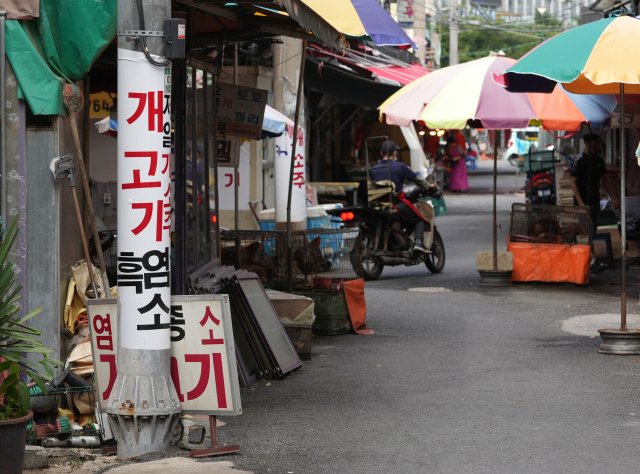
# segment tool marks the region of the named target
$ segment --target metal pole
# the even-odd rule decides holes
[[[186,85],[187,79],[186,62],[183,58],[172,63],[174,104],[175,124],[175,202],[175,244],[174,248],[175,254],[175,291],[177,295],[186,294],[186,278],[185,271],[187,267],[186,247],[187,237],[186,231],[187,227],[186,219],[187,205],[186,182],[186,152],[185,148],[186,142],[185,128],[186,116]]]
[[[171,203],[165,194],[169,190],[171,179],[167,160],[171,153],[170,91],[167,87],[171,73],[170,63],[165,65],[163,36],[145,36],[146,50],[142,45],[142,40],[133,41],[125,35],[117,35],[119,131],[117,143],[118,201],[118,311],[117,376],[106,409],[118,445],[117,456],[122,460],[169,449],[172,436],[181,411],[179,399],[170,374],[170,319],[171,293],[170,282],[171,254],[170,222],[164,223]],[[171,2],[167,0],[118,0],[118,31],[139,30],[155,32],[164,31],[164,20],[171,17]],[[134,114],[144,100],[146,113]],[[145,220],[152,213],[153,219]],[[152,187],[144,183],[155,183]]]
[[[303,91],[303,86],[306,57],[307,41],[304,39],[302,47],[302,55],[299,80],[298,85],[295,111],[292,150],[290,161],[290,172],[288,189],[287,212],[287,273],[288,291],[293,292],[293,259],[291,229],[291,207],[293,180],[297,143],[300,104]]]
[[[237,265],[238,269],[242,266],[242,262],[240,246],[240,238],[238,233],[239,229],[239,170],[240,164],[238,160],[238,167],[233,170],[234,174],[234,227],[236,231],[236,243]],[[234,41],[234,85],[238,86],[238,43]]]
[[[449,16],[450,14],[449,25],[450,36],[449,47],[449,66],[456,65],[459,63],[458,57],[458,41],[459,25],[457,21],[458,5],[457,0],[453,0],[449,2],[450,7]]]
[[[209,158],[209,142],[208,138],[209,130],[209,123],[208,119],[209,107],[208,81],[209,77],[208,71],[203,71],[203,125],[204,129],[203,152],[203,168],[204,180],[203,203],[205,211],[203,221],[206,245],[204,255],[206,262],[210,262],[212,258],[211,247],[211,230],[210,207],[209,171],[210,167]]]
[[[7,219],[7,192],[6,169],[6,44],[5,39],[6,11],[0,11],[0,168],[1,182],[0,211],[3,225],[8,226]],[[0,240],[5,236],[1,235]]]
[[[625,114],[624,83],[620,83],[620,108],[621,112],[620,116],[621,136],[621,201],[621,222],[622,268],[621,310],[621,331],[627,331],[627,323],[626,319],[627,307],[626,303],[627,295],[626,266],[626,188],[626,175],[625,171],[626,165],[625,126]]]
[[[212,132],[213,140],[213,144],[212,157],[213,161],[212,165],[214,170],[214,185],[215,207],[214,215],[215,215],[214,229],[216,238],[215,257],[221,258],[220,249],[219,214],[219,207],[218,166],[217,143],[217,117],[216,94],[216,81],[217,79],[216,74],[212,74],[212,101],[213,133]],[[223,56],[221,55],[221,60]]]
[[[493,271],[497,271],[498,269],[497,239],[497,159],[498,155],[497,150],[496,130],[493,130],[494,163],[493,190]]]
[[[192,146],[191,159],[192,171],[191,169],[192,193],[192,200],[194,216],[193,227],[192,249],[193,253],[193,271],[198,270],[199,266],[198,256],[199,250],[198,199],[197,166],[197,68],[192,64],[192,86],[191,90],[192,98],[192,115],[191,140]]]

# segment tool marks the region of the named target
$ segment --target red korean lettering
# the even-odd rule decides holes
[[[158,153],[153,151],[145,151],[143,152],[125,152],[125,158],[150,158],[150,162],[148,176],[155,176],[157,170],[158,156],[157,158]],[[142,182],[140,174],[140,170],[133,170],[133,183],[122,183],[122,189],[130,189],[151,188],[160,187],[162,182],[158,181]]]
[[[153,216],[154,207],[154,203],[145,202],[147,203],[132,203],[132,209],[143,209],[145,212],[142,221],[136,228],[132,229],[132,232],[136,235],[140,234],[144,230],[145,230],[150,223]],[[156,201],[156,241],[161,242],[162,240],[162,233],[163,229],[167,229],[168,227],[163,225],[163,217],[165,214],[164,209],[165,205],[162,199],[161,200]]]
[[[113,344],[112,337],[110,336],[96,336],[96,345],[98,349],[102,350],[113,351]]]
[[[209,363],[209,354],[185,354],[185,362],[201,363],[200,372],[200,378],[193,390],[187,392],[187,399],[192,400],[196,399],[202,395],[206,389],[209,381],[211,364]]]
[[[224,344],[224,340],[222,339],[216,339],[213,334],[213,330],[211,329],[210,328],[209,333],[210,338],[208,339],[201,339],[202,345],[209,345]]]
[[[174,357],[170,357],[170,369],[171,377],[178,395],[179,400],[182,404],[185,401],[184,396],[181,391],[177,359]]]
[[[108,400],[112,390],[117,377],[116,356],[115,354],[100,354],[100,363],[108,363],[109,367],[109,381],[107,387],[102,394],[103,400]]]
[[[133,203],[132,206],[133,209],[142,209],[146,212],[140,224],[135,228],[131,231],[136,235],[137,235],[145,229],[148,225],[150,223],[153,211],[153,203]]]
[[[101,334],[106,331],[110,335],[112,334],[111,329],[110,319],[110,315],[108,312],[104,317],[100,315],[96,315],[93,319],[93,327],[97,334]]]
[[[129,92],[129,98],[138,99],[138,105],[135,111],[132,116],[127,119],[127,122],[130,124],[134,123],[141,115],[144,110],[145,106],[146,106],[147,94],[141,93]]]
[[[221,321],[215,317],[211,311],[210,306],[206,306],[205,314],[203,318],[200,322],[201,327],[203,327],[207,322],[210,319],[214,324],[219,326],[219,325]]]
[[[215,379],[216,391],[217,399],[219,408],[227,408],[226,392],[225,388],[223,367],[221,354],[217,353],[212,354],[213,360],[214,375]]]
[[[164,169],[162,170],[162,174],[165,174],[169,168],[170,164],[170,161],[169,154],[162,154],[162,157],[166,160]]]
[[[156,125],[154,122],[154,118],[157,123],[157,132],[163,132],[163,113],[164,109],[163,104],[163,95],[162,91],[157,91],[157,102],[156,99],[156,92],[151,91],[147,94],[149,95],[148,106],[148,131],[156,131]]]

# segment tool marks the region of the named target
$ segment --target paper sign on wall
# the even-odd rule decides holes
[[[180,400],[182,412],[186,414],[237,415],[242,414],[234,343],[227,295],[194,295],[190,296],[173,296],[171,302],[171,375]],[[89,300],[87,306],[98,397],[101,408],[105,407],[112,390],[116,375],[117,329],[117,306],[116,299],[102,300]]]

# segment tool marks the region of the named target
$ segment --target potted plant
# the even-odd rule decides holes
[[[21,285],[15,285],[17,279],[12,263],[7,261],[10,250],[18,234],[17,217],[15,218],[0,247],[0,373],[4,372],[9,374],[0,382],[0,459],[2,463],[2,472],[8,474],[21,473],[25,449],[27,424],[34,414],[30,411],[30,398],[29,391],[23,379],[25,374],[32,378],[43,391],[48,392],[43,380],[51,380],[54,374],[53,368],[61,364],[58,360],[48,358],[50,351],[39,339],[43,332],[28,326],[24,323],[43,310],[39,307],[22,318],[14,318],[20,309],[19,304]],[[42,354],[42,360],[36,361],[23,357],[27,353]]]

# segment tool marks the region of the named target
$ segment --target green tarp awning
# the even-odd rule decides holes
[[[62,84],[79,82],[89,71],[92,64],[116,35],[117,25],[117,0],[40,0],[40,18],[32,20],[6,20],[6,53],[18,81],[22,95],[27,101],[33,113],[47,115],[67,115],[62,98]]]

